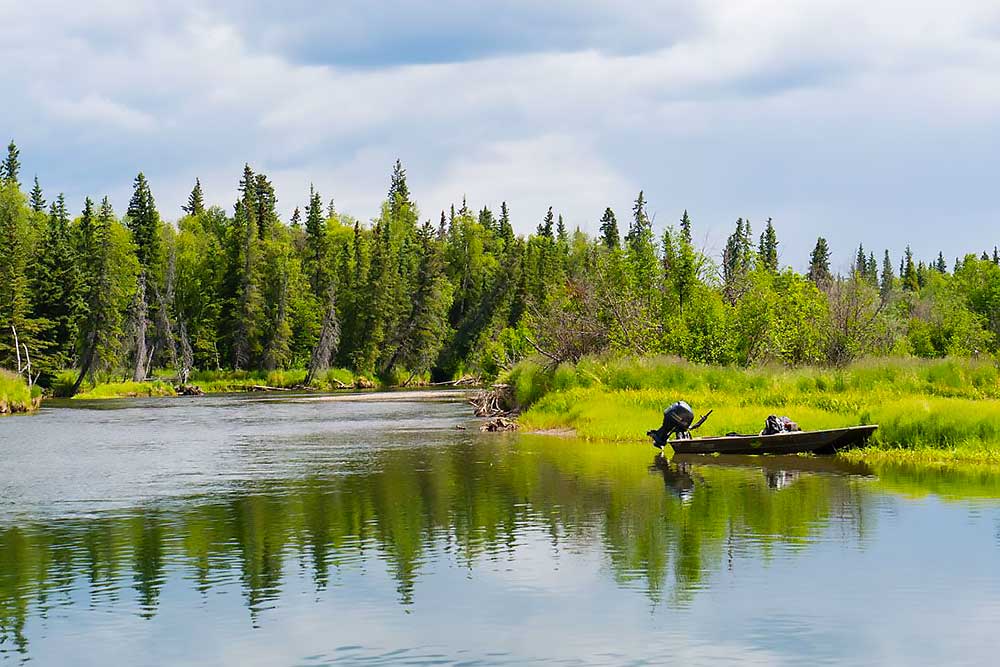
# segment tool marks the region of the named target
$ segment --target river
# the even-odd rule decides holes
[[[263,665],[720,664],[993,664],[1000,646],[1000,481],[987,469],[868,468],[804,457],[664,460],[647,446],[588,443],[558,437],[479,433],[460,392],[409,393],[352,396],[241,395],[47,404],[38,415],[0,419],[0,664],[77,665]]]

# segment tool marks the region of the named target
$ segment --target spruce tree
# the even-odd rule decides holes
[[[332,197],[327,204],[326,215],[327,218],[330,219],[334,218],[336,215],[335,201]]]
[[[484,206],[479,213],[478,220],[480,225],[486,230],[490,232],[495,232],[495,223],[493,213],[488,207]]]
[[[30,291],[27,271],[30,250],[28,241],[29,233],[28,215],[23,195],[11,181],[2,181],[0,185],[0,367],[17,368],[13,337],[11,326],[15,329],[22,340],[30,338],[28,319],[30,311]]]
[[[155,275],[160,257],[160,220],[149,184],[143,173],[139,172],[134,181],[134,189],[127,211],[127,225],[131,232],[136,246],[136,253],[142,268],[149,276]]]
[[[87,245],[87,254],[82,258],[88,269],[91,279],[84,292],[87,308],[81,331],[83,343],[79,371],[71,393],[75,395],[86,376],[103,363],[111,362],[122,335],[120,314],[117,310],[113,294],[112,274],[116,269],[111,262],[111,227],[115,216],[108,199],[104,196],[100,209],[93,222],[91,236],[93,242]]]
[[[508,208],[505,200],[501,205],[501,213],[498,225],[499,236],[503,239],[505,252],[511,250],[514,240],[514,234]],[[442,212],[441,224],[444,224],[444,213]]]
[[[327,224],[322,211],[322,203],[320,195],[311,185],[309,203],[306,212],[306,256],[304,264],[304,269],[308,278],[314,294],[317,298],[324,298],[330,279],[327,231]]]
[[[681,241],[690,245],[693,243],[692,228],[692,224],[690,218],[686,209],[685,209],[680,220],[680,229]],[[776,250],[776,239],[775,241],[775,252]]]
[[[916,266],[913,260],[912,252],[909,245],[905,249],[903,268],[901,272],[902,285],[904,290],[912,292],[918,291],[920,286]]]
[[[407,183],[405,169],[401,166],[401,161],[397,159],[393,168],[388,195],[388,200],[391,214],[394,216],[398,214],[398,208],[404,205],[410,205],[410,194]],[[463,198],[463,209],[467,208]]]
[[[947,266],[945,258],[943,256],[943,252],[939,251],[939,254],[934,266],[937,271],[942,274],[947,274]]]
[[[887,300],[891,294],[895,278],[893,270],[893,265],[887,248],[884,252],[880,285],[880,292],[883,302]]]
[[[256,206],[255,216],[257,225],[258,239],[263,240],[271,237],[279,223],[276,207],[277,199],[273,186],[264,173],[257,173],[254,177],[254,202]]]
[[[810,262],[807,276],[812,282],[818,286],[824,286],[829,284],[832,279],[830,268],[830,251],[826,239],[820,236],[810,256]]]
[[[0,181],[6,184],[12,184],[19,189],[20,185],[18,178],[20,169],[19,150],[12,139],[7,148],[7,156],[0,165]]]
[[[771,218],[768,218],[766,227],[760,236],[758,250],[758,256],[762,267],[769,272],[776,273],[778,269],[778,242]]]
[[[411,371],[411,376],[428,371],[439,353],[446,339],[448,324],[447,317],[451,299],[451,291],[445,274],[442,255],[435,239],[433,227],[428,221],[418,230],[419,266],[415,288],[411,298],[409,312],[388,344],[388,353],[381,369],[382,376],[389,376],[398,363]],[[502,205],[502,214],[507,209]]]
[[[196,178],[196,182],[188,198],[186,205],[182,206],[182,210],[189,215],[193,215],[197,216],[202,215],[205,211],[203,193],[199,178]]]
[[[685,210],[680,221],[680,232],[677,253],[676,267],[673,273],[673,283],[678,299],[679,308],[682,313],[686,306],[690,303],[697,280],[697,261],[692,240],[692,222],[686,210]],[[776,252],[776,240],[774,247]]]
[[[297,229],[301,227],[301,214],[300,207],[296,206],[291,217],[290,222],[291,227]]]
[[[538,236],[548,239],[553,239],[554,235],[553,231],[555,220],[553,210],[554,209],[550,206],[547,211],[542,223],[540,223],[537,229]]]
[[[40,185],[37,175],[34,178],[34,184],[30,194],[30,204],[31,210],[35,213],[44,213],[47,201],[44,198],[42,189]]]
[[[735,231],[728,237],[723,253],[722,261],[723,277],[723,295],[730,304],[734,306],[742,290],[743,283],[752,265],[752,252],[751,229],[749,221],[744,222],[743,218],[738,218]]]
[[[31,288],[32,300],[32,317],[38,324],[38,353],[33,355],[38,368],[45,377],[50,377],[57,371],[69,365],[75,355],[79,323],[84,310],[78,259],[74,250],[64,196],[60,194],[50,207],[49,216],[37,255],[32,265]]]
[[[879,287],[879,273],[877,261],[873,252],[869,252],[869,256],[867,264],[866,278],[872,287]]]
[[[611,208],[607,207],[601,219],[600,224],[601,239],[605,247],[609,249],[615,249],[620,247],[621,243],[620,238],[620,234],[615,215]]]
[[[867,276],[867,256],[864,249],[863,244],[859,244],[859,246],[852,269],[853,273],[861,277]]]

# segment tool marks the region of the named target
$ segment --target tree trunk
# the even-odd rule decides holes
[[[328,369],[331,356],[336,350],[339,342],[340,332],[340,327],[336,311],[336,289],[331,285],[327,290],[327,308],[317,343],[313,350],[311,357],[305,384],[311,384],[317,374]]]
[[[144,273],[139,276],[136,298],[133,304],[133,311],[135,340],[133,382],[143,382],[147,376],[147,354],[146,341],[147,319],[146,278]]]

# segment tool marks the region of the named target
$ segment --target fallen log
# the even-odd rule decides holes
[[[477,392],[469,398],[469,402],[472,406],[476,415],[480,417],[509,417],[516,414],[516,403],[512,388],[506,384],[495,384],[490,389]]]

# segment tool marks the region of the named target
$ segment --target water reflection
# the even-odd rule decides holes
[[[500,572],[515,579],[538,572],[556,588],[596,558],[605,579],[625,595],[642,597],[655,609],[688,610],[722,573],[734,578],[758,570],[779,558],[806,558],[825,541],[862,551],[877,530],[886,489],[911,494],[935,492],[1000,497],[995,478],[976,474],[958,480],[949,472],[876,471],[831,460],[800,457],[681,457],[652,459],[646,447],[600,445],[536,436],[482,436],[451,431],[445,441],[370,448],[347,456],[347,462],[300,468],[284,477],[221,484],[215,492],[176,493],[103,512],[13,517],[0,524],[0,654],[32,655],[32,644],[52,614],[85,610],[150,619],[189,608],[188,593],[213,601],[216,593],[239,590],[244,620],[258,629],[267,615],[292,607],[302,590],[328,601],[330,588],[366,590],[365,605],[411,610],[423,599],[440,599],[443,571],[456,568],[485,585]],[[614,597],[596,580],[593,595],[576,603],[598,609]],[[336,609],[349,616],[352,602],[346,597]],[[219,611],[215,621],[231,620],[227,611]],[[447,617],[459,631],[464,619]],[[513,596],[517,591],[506,584],[501,594]]]
[[[136,613],[147,619],[156,615],[168,570],[177,570],[201,594],[237,577],[251,620],[281,597],[289,562],[302,561],[316,591],[327,587],[333,570],[374,560],[384,563],[394,581],[398,605],[412,605],[422,564],[446,551],[473,570],[478,559],[511,552],[533,531],[543,530],[554,547],[601,542],[618,584],[644,590],[650,599],[680,606],[692,600],[708,574],[733,552],[748,553],[774,542],[806,542],[834,516],[861,534],[865,497],[845,478],[800,475],[775,494],[774,473],[750,466],[729,467],[668,461],[658,456],[646,475],[646,449],[596,446],[542,438],[521,437],[500,444],[471,440],[446,447],[381,451],[364,471],[331,478],[304,479],[217,496],[195,496],[86,519],[69,518],[9,525],[0,530],[0,635],[20,650],[27,650],[26,620],[31,614],[46,615],[55,607],[80,602],[74,591],[83,590],[90,608],[117,605],[132,592]]]

